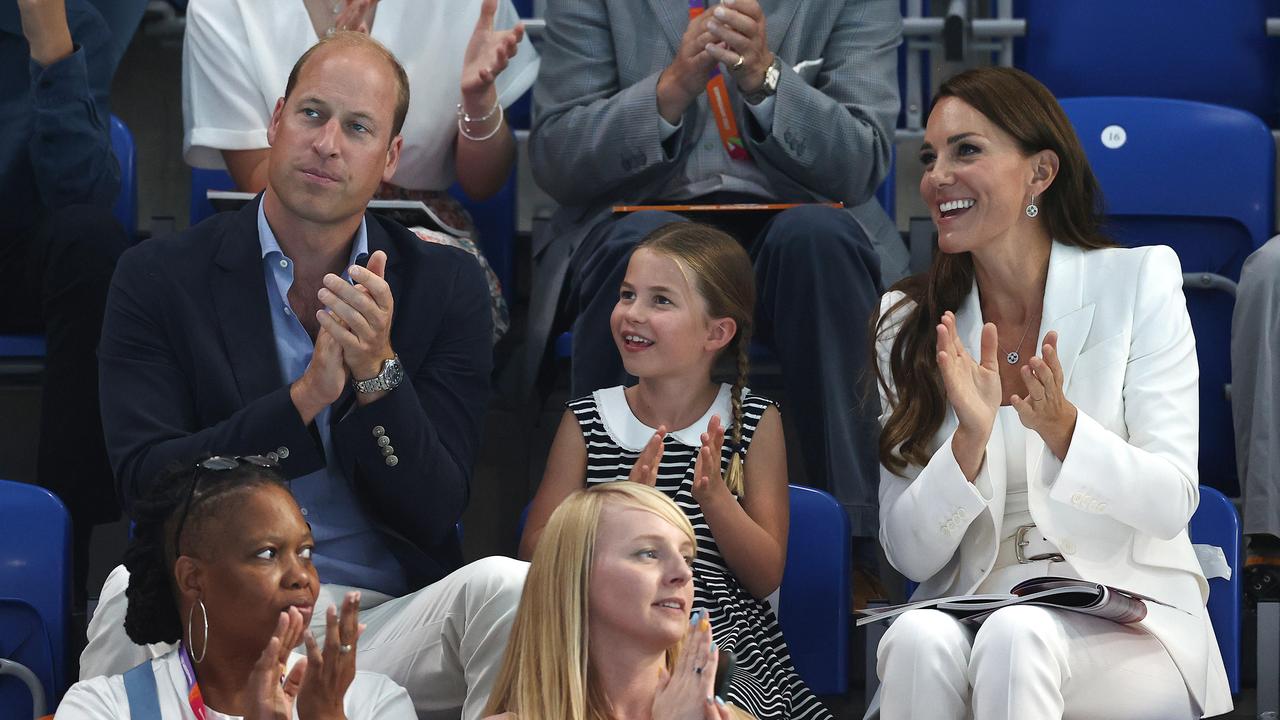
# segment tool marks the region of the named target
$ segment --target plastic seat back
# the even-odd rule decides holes
[[[32,672],[43,688],[47,710],[48,691],[56,685],[52,644],[46,625],[34,607],[25,601],[0,597],[0,659],[16,662]],[[0,720],[29,720],[34,716],[32,690],[16,675],[5,674],[0,676]]]
[[[215,213],[214,207],[209,201],[206,194],[208,190],[235,190],[235,183],[227,171],[220,169],[208,169],[191,167],[191,182],[189,214],[189,223],[192,227]]]
[[[1068,2],[1021,1],[1015,12],[1027,21],[1027,36],[1018,44],[1018,64],[1043,82],[1058,98],[1082,96],[1125,96],[1138,91],[1150,96],[1195,100],[1244,109],[1272,121],[1280,107],[1280,80],[1276,72],[1280,46],[1266,35],[1265,18],[1280,14],[1280,4],[1274,0],[1232,0],[1228,2],[1197,2],[1157,5],[1145,0],[1072,0]]]
[[[1242,539],[1239,518],[1230,500],[1220,492],[1210,487],[1200,486],[1200,504],[1188,525],[1192,543],[1214,546],[1221,548],[1231,569],[1231,579],[1213,578],[1209,580],[1210,594],[1207,605],[1229,680],[1231,691],[1237,694],[1240,690],[1240,659],[1242,594],[1241,561]]]
[[[790,520],[786,564],[779,600],[779,620],[796,670],[812,691],[821,695],[846,693],[848,683],[849,621],[851,603],[851,531],[847,513],[835,498],[823,491],[791,484],[789,488],[790,504]]]
[[[117,117],[113,114],[110,118],[110,131],[112,148],[120,169],[120,191],[113,208],[113,214],[121,224],[131,241],[135,240],[137,236],[138,192],[136,170],[136,148],[130,129]]]
[[[67,630],[71,607],[70,517],[62,501],[46,489],[27,484],[0,480],[0,596],[30,606],[37,613],[50,649],[51,669],[30,668],[41,677],[51,707],[55,706],[64,689]],[[10,610],[0,615],[0,638],[5,638],[3,649],[26,646],[25,653],[38,645],[39,641],[29,616],[20,610]],[[18,603],[8,603],[9,608],[18,607]]]
[[[1268,239],[1274,216],[1274,143],[1267,128],[1256,116],[1231,108],[1181,100],[1123,97],[1096,97],[1063,99],[1062,104],[1075,127],[1105,196],[1109,235],[1127,246],[1162,244],[1171,246],[1179,255],[1184,273],[1217,275],[1236,282],[1244,259]],[[1230,381],[1229,332],[1234,301],[1231,293],[1188,286],[1186,291],[1200,365],[1200,468],[1202,481],[1234,495],[1237,491],[1232,423],[1224,388]]]

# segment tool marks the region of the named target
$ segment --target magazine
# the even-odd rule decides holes
[[[891,619],[912,609],[934,609],[946,612],[964,621],[978,623],[1000,608],[1023,604],[1053,607],[1088,614],[1121,623],[1136,623],[1147,617],[1147,602],[1172,607],[1162,602],[1138,593],[1084,580],[1052,576],[1045,576],[1024,581],[1014,586],[1008,594],[986,594],[945,597],[859,611],[864,616],[856,621],[857,626]]]
[[[367,206],[370,211],[393,220],[407,227],[419,226],[461,238],[470,238],[470,233],[446,223],[425,203],[415,200],[383,199],[373,199]],[[254,198],[256,194],[232,191],[209,190],[206,195],[216,211],[236,210]]]

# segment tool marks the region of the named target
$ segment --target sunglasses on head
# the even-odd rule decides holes
[[[181,535],[191,508],[198,484],[206,472],[219,472],[233,470],[246,464],[261,468],[276,470],[280,465],[272,458],[261,455],[233,456],[225,456],[215,455],[200,461],[193,466],[192,477],[181,514],[174,532],[174,549],[175,555],[181,555],[180,543]]]

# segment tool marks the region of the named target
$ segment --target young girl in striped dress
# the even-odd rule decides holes
[[[781,419],[772,401],[753,394],[745,387],[755,298],[753,270],[743,247],[725,233],[704,225],[679,222],[655,230],[633,251],[611,320],[612,335],[628,372],[640,379],[636,386],[607,388],[570,402],[556,435],[541,485],[531,507],[521,543],[521,557],[530,557],[548,517],[566,496],[588,484],[621,481],[643,482],[665,493],[688,515],[697,536],[694,609],[708,611],[717,645],[734,653],[738,662],[724,698],[762,719],[832,717],[796,675],[775,616],[765,598],[779,587],[785,565],[788,516],[786,460]],[[722,355],[737,362],[733,385],[712,382],[713,367]]]

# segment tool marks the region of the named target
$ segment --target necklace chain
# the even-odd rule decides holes
[[[1024,343],[1033,320],[1039,320],[1038,314],[1033,318],[1029,318],[1024,329],[1023,335],[1015,346],[1013,350],[1007,352],[1005,357],[1008,364],[1016,366],[1021,358],[1019,351]]]

